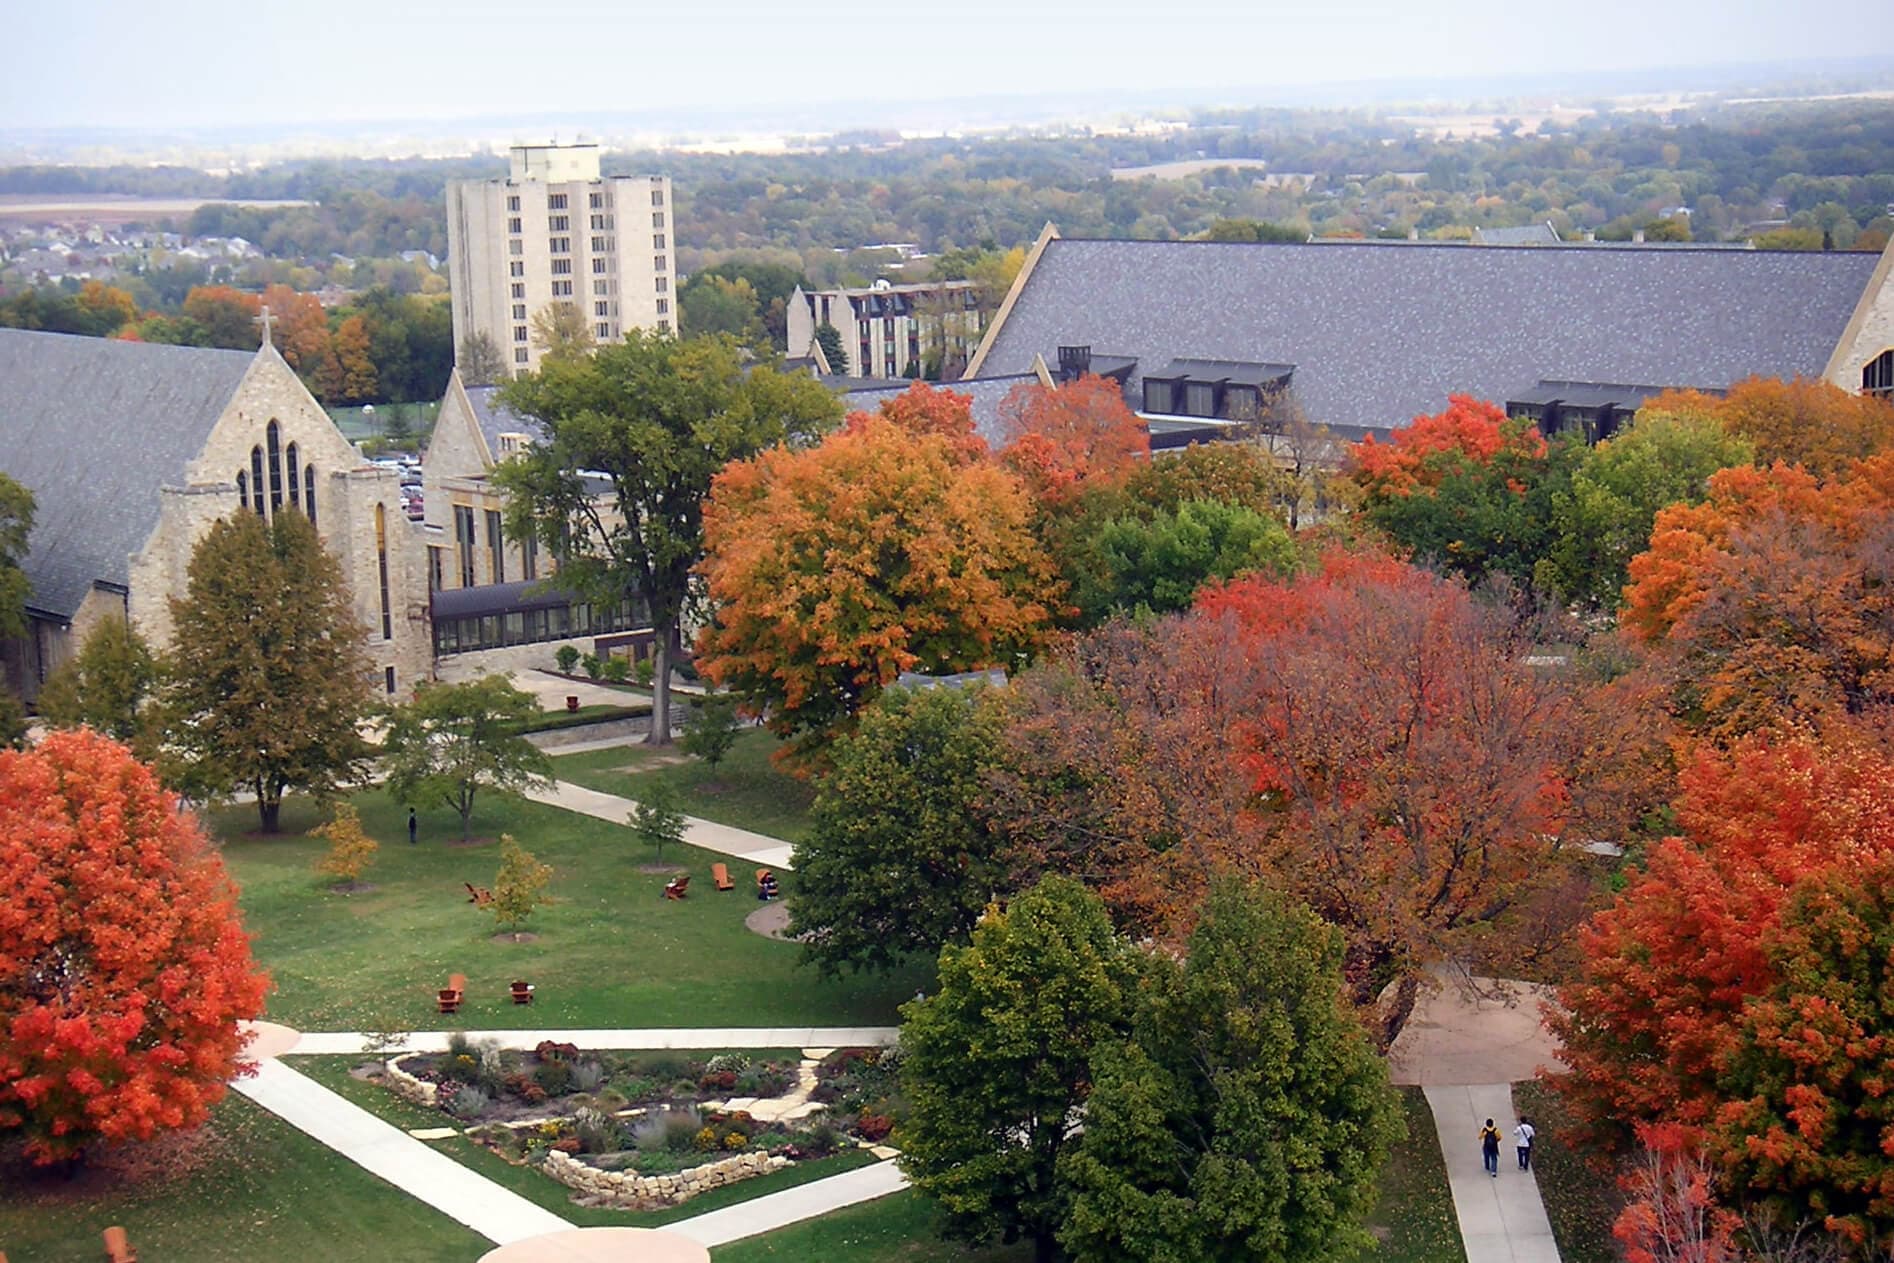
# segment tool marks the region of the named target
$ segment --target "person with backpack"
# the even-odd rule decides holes
[[[1488,1118],[1480,1132],[1480,1137],[1483,1161],[1486,1170],[1493,1178],[1497,1179],[1500,1144],[1500,1134],[1496,1127],[1494,1119]]]

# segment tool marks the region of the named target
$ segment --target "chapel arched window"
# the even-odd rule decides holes
[[[251,455],[251,485],[253,492],[251,499],[251,505],[259,516],[266,516],[266,507],[264,498],[265,480],[263,451],[261,447],[253,447]]]
[[[287,470],[287,487],[290,504],[294,508],[299,508],[301,499],[299,492],[298,463],[298,445],[292,441],[285,448],[285,462]]]
[[[269,505],[272,513],[283,505],[283,482],[280,443],[280,430],[276,420],[271,420],[266,427],[266,439],[268,454],[270,480]]]

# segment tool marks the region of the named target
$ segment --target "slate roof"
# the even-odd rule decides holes
[[[501,457],[499,435],[506,433],[526,434],[533,442],[544,439],[543,429],[537,421],[516,414],[500,405],[496,397],[499,387],[490,385],[465,387],[465,392],[473,408],[475,419],[483,435],[489,451],[496,460]]]
[[[1474,244],[1509,246],[1557,246],[1563,244],[1561,238],[1548,221],[1523,226],[1492,228],[1474,227],[1472,240]]]
[[[1035,372],[1027,371],[1003,376],[984,375],[978,378],[932,384],[941,389],[972,397],[971,409],[977,433],[993,448],[1001,447],[1004,441],[1000,424],[1000,405],[1009,393],[1021,383],[1039,381]],[[876,411],[883,401],[905,392],[913,383],[904,381],[900,386],[857,389],[845,392],[842,400],[849,411]]]
[[[1292,386],[1311,420],[1336,426],[1391,427],[1443,408],[1452,391],[1500,401],[1543,380],[1723,388],[1749,375],[1819,376],[1879,260],[1872,252],[1670,251],[1600,245],[1581,249],[1488,249],[1426,244],[1393,250],[1278,244],[1055,239],[1048,242],[982,362],[983,376],[1024,373],[1037,353],[1053,364],[1061,344],[1090,344],[1096,352],[1137,357],[1130,397],[1140,398],[1142,371],[1186,357],[1295,365]]]
[[[32,588],[28,606],[38,613],[69,621],[96,582],[129,586],[129,557],[143,546],[160,519],[159,487],[182,484],[187,463],[198,455],[254,358],[251,352],[169,346],[0,328],[0,469],[33,491],[37,508],[25,566]]]

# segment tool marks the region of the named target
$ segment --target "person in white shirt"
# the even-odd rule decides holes
[[[1529,1118],[1521,1117],[1515,1128],[1515,1135],[1519,1170],[1529,1172],[1531,1164],[1531,1153],[1536,1130]]]

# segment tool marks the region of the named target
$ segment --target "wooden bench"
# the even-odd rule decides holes
[[[130,1244],[125,1230],[118,1226],[110,1226],[104,1230],[102,1235],[106,1258],[112,1263],[136,1263],[137,1255],[135,1250]]]
[[[530,1004],[533,999],[534,985],[523,981],[515,981],[511,984],[510,993],[513,1002],[517,1005]]]
[[[720,891],[729,891],[734,889],[734,883],[730,877],[725,862],[713,863],[712,870],[713,878],[716,889]]]
[[[491,904],[493,897],[489,889],[476,887],[467,882],[462,882],[469,893],[469,902],[481,907]]]
[[[455,973],[451,976],[446,987],[442,988],[437,994],[437,998],[440,1012],[446,1014],[456,1013],[463,1003],[466,981],[464,974]]]
[[[681,900],[686,898],[690,877],[687,873],[673,878],[663,887],[663,898]]]

